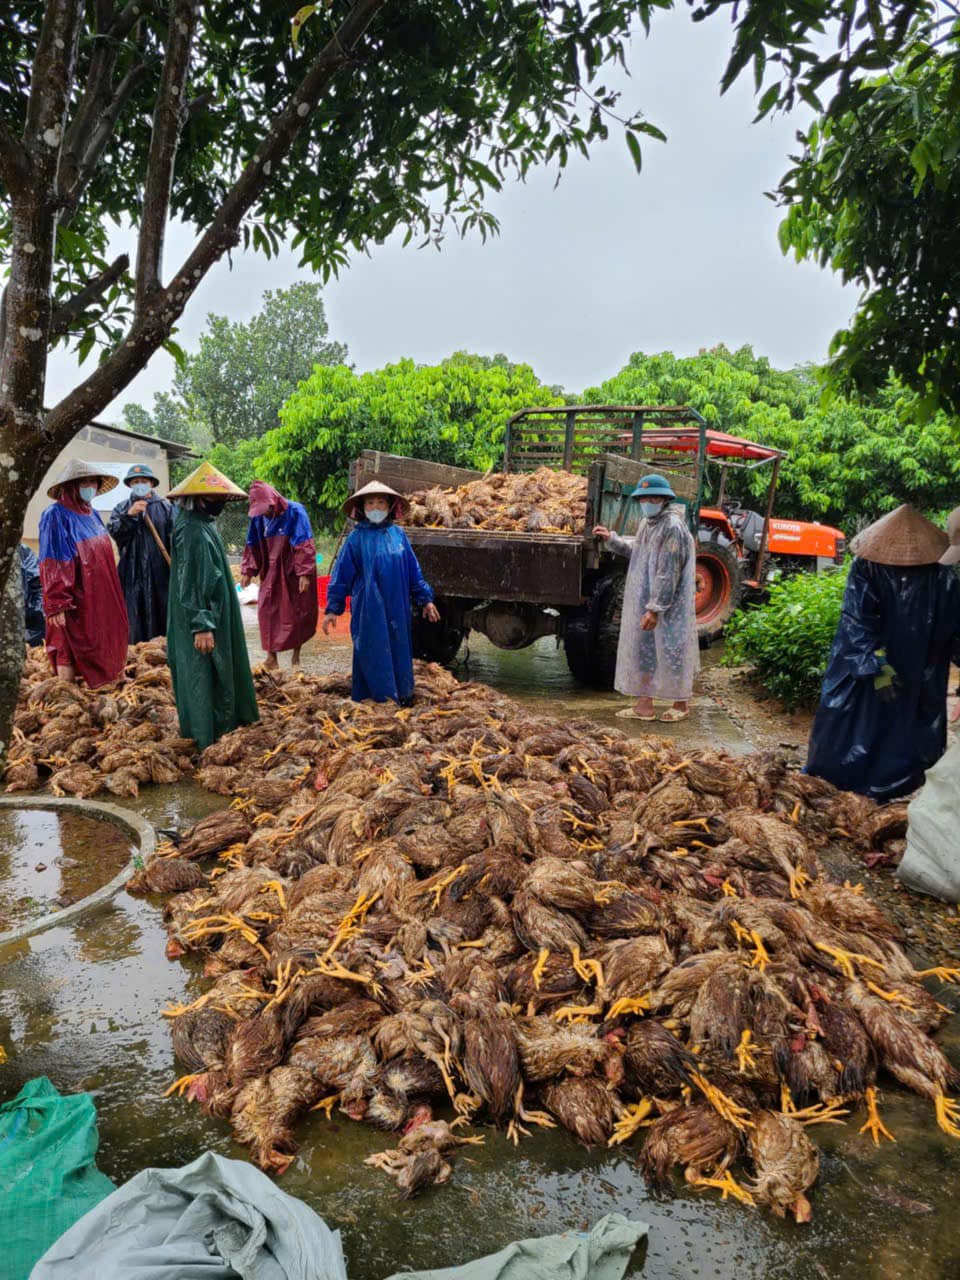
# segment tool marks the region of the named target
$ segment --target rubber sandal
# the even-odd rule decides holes
[[[670,708],[664,712],[658,717],[660,722],[669,723],[676,723],[686,719],[689,715],[689,710],[682,710],[675,708]]]
[[[641,715],[632,708],[627,708],[621,710],[616,713],[617,718],[632,719],[648,722],[656,721],[659,718],[655,712],[649,715]]]

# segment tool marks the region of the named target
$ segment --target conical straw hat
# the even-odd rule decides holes
[[[396,511],[401,514],[405,513],[409,506],[407,499],[393,489],[378,481],[372,481],[358,490],[348,498],[342,507],[343,515],[356,519],[354,514],[355,504],[362,504],[364,498],[374,496],[381,496],[393,499]]]
[[[57,480],[47,491],[49,497],[54,500],[58,499],[64,485],[72,481],[87,479],[99,481],[98,494],[102,494],[111,490],[119,483],[116,477],[105,473],[98,468],[96,464],[76,459],[71,459],[64,466]]]
[[[234,500],[247,500],[247,494],[210,463],[205,460],[178,485],[168,493],[167,498],[203,496],[224,498]]]
[[[936,563],[947,548],[949,540],[946,534],[909,505],[905,504],[873,523],[852,541],[851,550],[860,558],[891,566],[918,566]]]

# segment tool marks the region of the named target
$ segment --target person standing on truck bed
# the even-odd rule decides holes
[[[634,706],[618,713],[622,717],[652,721],[675,722],[687,718],[694,680],[700,666],[695,607],[695,545],[681,512],[670,505],[676,496],[664,476],[646,475],[629,496],[638,499],[642,516],[636,537],[625,538],[598,524],[593,532],[611,551],[630,558],[625,588],[615,679],[616,690],[637,697]],[[653,699],[670,700],[674,704],[658,716]]]
[[[406,499],[386,485],[372,481],[352,495],[342,507],[345,515],[357,522],[337,559],[329,584],[323,631],[326,636],[336,625],[336,618],[344,612],[347,597],[351,597],[351,633],[354,647],[351,697],[355,700],[395,701],[404,707],[414,701],[411,599],[422,608],[424,619],[435,624],[441,619],[433,600],[433,591],[425,579],[405,533],[393,520],[407,509]]]

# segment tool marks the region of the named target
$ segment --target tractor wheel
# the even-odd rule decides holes
[[[696,559],[696,575],[695,598],[698,635],[701,647],[707,647],[720,637],[726,624],[739,605],[743,590],[742,570],[738,558],[731,547],[712,540],[698,544]]]
[[[564,647],[568,665],[574,677],[582,683],[594,688],[607,689],[613,688],[625,581],[625,575],[620,574],[600,580],[591,598],[581,610],[568,617],[564,634]]]
[[[437,606],[442,616],[439,624],[432,624],[423,619],[419,608],[414,611],[412,622],[412,645],[414,658],[447,666],[453,662],[461,646],[465,633],[462,625],[458,625],[460,618],[451,608],[451,602],[438,599]]]

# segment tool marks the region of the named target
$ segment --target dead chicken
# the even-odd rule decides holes
[[[806,1194],[818,1176],[820,1164],[819,1153],[806,1134],[803,1124],[792,1116],[768,1110],[754,1113],[748,1139],[749,1152],[755,1166],[755,1176],[749,1187],[750,1192],[757,1201],[770,1207],[776,1216],[783,1217],[790,1211],[798,1223],[810,1222],[813,1211]]]

